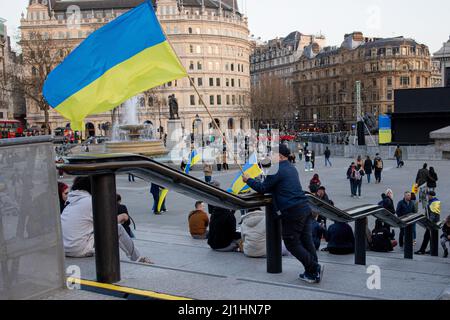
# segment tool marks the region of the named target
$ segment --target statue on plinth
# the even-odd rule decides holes
[[[169,96],[169,106],[170,116],[170,120],[176,120],[180,119],[179,114],[179,108],[177,100],[175,97],[174,93],[173,95]]]

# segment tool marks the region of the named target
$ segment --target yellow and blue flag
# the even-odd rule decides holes
[[[248,161],[242,169],[243,173],[248,174],[251,178],[255,178],[263,174],[263,172],[259,166],[258,163],[256,154],[255,153],[250,156]],[[243,175],[241,171],[233,181],[231,185],[231,188],[226,191],[235,194],[244,193],[250,191],[250,187],[242,180]]]
[[[197,151],[194,149],[191,153],[187,164],[185,169],[185,173],[188,174],[189,174],[192,167],[201,160],[201,158]]]
[[[65,60],[50,73],[43,87],[43,95],[48,104],[66,118],[70,120],[72,129],[76,131],[83,131],[83,120],[89,115],[106,112],[114,108],[135,95],[173,80],[182,78],[187,76],[187,72],[168,42],[162,30],[150,0],[148,0],[94,32],[77,47]]]

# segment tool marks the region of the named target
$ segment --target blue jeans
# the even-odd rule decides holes
[[[205,176],[205,182],[210,183],[212,181],[212,177],[210,176]]]
[[[359,197],[360,196],[361,196],[362,180],[363,179],[355,181],[355,196],[356,194],[357,192]]]
[[[357,188],[357,182],[355,180],[351,179],[349,179],[350,183],[350,187],[351,193],[352,196],[356,196]]]
[[[397,167],[401,166],[400,165],[400,161],[401,163],[402,159],[401,157],[398,157],[396,158],[397,162]]]
[[[329,164],[331,168],[332,165],[329,158],[325,157],[325,165],[326,167],[328,163]]]
[[[311,170],[312,169],[312,165],[310,161],[306,162],[305,163],[305,170]]]
[[[370,185],[371,179],[371,174],[366,174],[367,178],[367,181]]]

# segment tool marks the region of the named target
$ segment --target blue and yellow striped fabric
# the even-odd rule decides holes
[[[379,118],[379,144],[387,144],[392,142],[392,138],[391,121],[390,117],[387,115],[380,115]]]
[[[187,73],[165,37],[150,1],[146,1],[137,7],[122,15],[93,33],[76,48],[65,60],[50,73],[43,87],[43,95],[50,106],[71,121],[72,130],[83,131],[83,119],[89,115],[109,111],[135,95],[173,80],[185,77]]]
[[[191,153],[187,164],[185,169],[185,173],[188,174],[189,174],[192,167],[201,160],[201,157],[195,149],[191,152]]]
[[[256,154],[255,153],[250,156],[248,161],[242,169],[244,173],[249,175],[251,178],[255,178],[261,175],[263,172],[259,166],[258,163]],[[227,191],[234,194],[245,193],[250,191],[250,187],[244,182],[242,178],[243,175],[241,171],[233,181],[230,188]]]

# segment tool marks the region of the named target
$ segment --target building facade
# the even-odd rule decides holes
[[[158,17],[165,32],[175,51],[198,89],[203,100],[222,129],[248,129],[250,125],[250,68],[249,64],[250,46],[247,18],[240,13],[236,0],[221,1],[211,0],[155,0],[154,3]],[[22,17],[21,27],[22,37],[26,39],[27,35],[37,31],[59,43],[61,48],[72,49],[91,33],[120,15],[143,2],[143,0],[68,1],[50,0],[52,1],[30,0],[26,16]],[[186,133],[192,132],[194,123],[201,123],[204,133],[212,126],[212,122],[195,92],[189,77],[168,83],[161,87],[153,89],[141,95],[138,118],[141,123],[150,122],[157,128],[162,127],[162,132],[166,131],[169,116],[168,97],[174,94],[178,101],[180,114]],[[111,124],[114,117],[109,113],[91,116],[86,121],[91,131],[97,130],[106,124]],[[41,125],[44,121],[42,112],[38,111],[31,101],[27,101],[27,120],[30,125]],[[66,127],[67,121],[51,110],[50,125],[53,130],[58,127]]]
[[[11,74],[17,71],[20,66],[19,62],[21,57],[12,50],[10,37],[8,35],[8,31],[5,24],[6,20],[0,18],[0,79],[1,83],[0,88],[0,120],[23,120],[25,116],[25,102],[21,93],[17,82],[11,80]]]
[[[433,60],[439,63],[441,78],[441,84],[440,86],[446,87],[450,87],[450,36],[449,39],[446,43],[444,43],[442,48],[437,52],[433,55]]]
[[[253,117],[263,123],[276,122],[275,117],[282,117],[287,126],[291,126],[296,114],[297,102],[296,102],[292,84],[294,79],[293,74],[296,61],[302,56],[304,48],[313,43],[317,43],[321,46],[325,46],[325,37],[320,35],[318,36],[301,34],[299,31],[295,31],[283,38],[276,38],[263,43],[255,43],[250,59],[250,74],[251,78]]]
[[[357,107],[356,82],[361,81],[361,116],[368,116],[375,120],[379,114],[390,113],[394,112],[394,89],[423,88],[431,87],[431,59],[428,47],[413,40],[401,37],[383,39],[366,37],[359,31],[345,36],[344,41],[340,47],[327,47],[323,48],[314,43],[304,50],[302,57],[297,61],[294,72],[294,88],[299,104],[299,120],[302,128],[326,131],[339,131],[350,130],[357,118]]]

